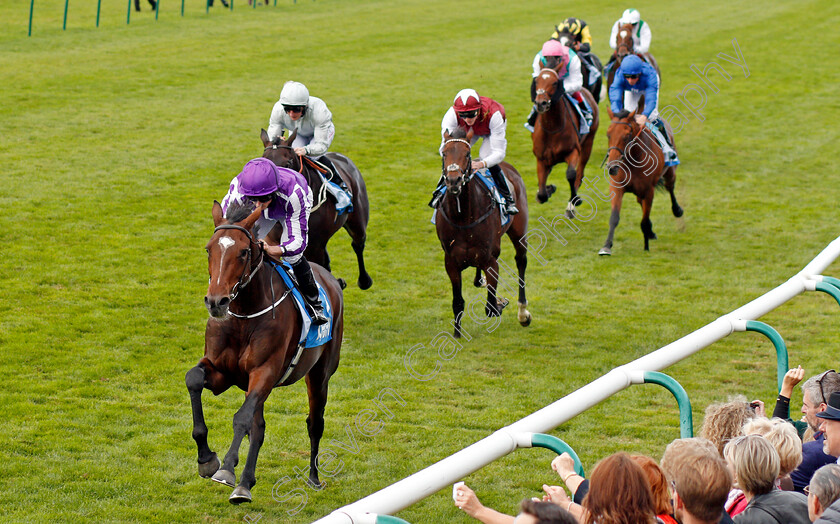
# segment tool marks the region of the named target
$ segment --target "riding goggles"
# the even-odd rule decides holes
[[[305,106],[291,105],[283,105],[284,111],[287,113],[293,113],[291,112],[299,113],[303,112],[303,110]]]
[[[472,111],[460,112],[459,115],[462,119],[475,118],[478,114],[478,110],[474,110]]]
[[[636,79],[640,78],[640,74],[626,74],[623,76],[627,79]]]

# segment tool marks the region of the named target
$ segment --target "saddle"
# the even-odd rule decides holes
[[[304,162],[309,166],[316,170],[324,180],[324,189],[332,196],[336,203],[336,209],[339,214],[353,212],[352,200],[353,196],[351,191],[338,173],[334,165],[325,154],[317,159],[306,156],[302,157]]]

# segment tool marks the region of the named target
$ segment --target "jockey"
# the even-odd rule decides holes
[[[638,124],[643,126],[649,121],[656,127],[652,130],[659,140],[663,147],[667,165],[675,165],[679,163],[676,159],[676,153],[673,149],[664,126],[664,122],[659,118],[657,106],[659,90],[659,77],[653,66],[644,62],[637,55],[628,55],[623,61],[609,90],[610,107],[613,113],[618,113],[624,109],[631,112],[636,110],[643,94],[645,99],[643,114],[635,114],[635,119]]]
[[[580,124],[580,133],[583,134],[588,132],[593,119],[592,111],[584,101],[580,91],[583,86],[583,79],[581,71],[581,62],[576,53],[556,40],[552,39],[543,44],[542,50],[536,55],[533,64],[533,79],[537,77],[543,68],[553,69],[558,72],[558,76],[562,80],[565,93],[571,96],[576,102],[584,117]],[[532,109],[525,127],[533,133],[533,127],[536,122],[537,116],[536,105]],[[532,97],[533,93],[534,80],[532,82]]]
[[[506,119],[503,106],[490,98],[480,97],[474,89],[463,89],[456,96],[453,104],[444,115],[441,126],[443,135],[460,127],[466,130],[473,129],[474,135],[471,141],[472,146],[479,138],[483,138],[479,153],[479,158],[472,160],[471,169],[475,171],[484,168],[488,169],[506,206],[506,211],[510,216],[519,212],[511,195],[500,165],[506,154]],[[442,197],[445,181],[441,180],[429,205],[435,209]],[[445,142],[444,137],[440,146],[441,155]]]
[[[222,207],[225,213],[233,200],[245,205],[246,201],[270,203],[256,223],[256,236],[260,240],[266,254],[276,259],[283,259],[291,265],[298,283],[299,289],[309,305],[313,314],[312,324],[321,325],[328,322],[323,307],[311,267],[303,255],[308,241],[308,223],[312,200],[312,194],[303,175],[292,170],[275,166],[273,162],[265,158],[256,158],[247,163],[240,174],[231,181],[229,191],[222,201]],[[274,239],[268,235],[279,221],[281,225],[282,232],[279,244],[274,245]]]
[[[641,20],[639,11],[631,8],[624,11],[621,18],[615,22],[612,28],[609,43],[612,49],[616,50],[616,39],[620,25],[627,24],[633,24],[633,29],[632,37],[634,44],[633,52],[639,54],[648,52],[650,47],[651,39],[651,32],[648,24]]]
[[[295,153],[300,156],[321,157],[316,159],[329,168],[330,174],[328,178],[346,190],[346,186],[340,176],[332,176],[335,171],[331,161],[325,155],[335,135],[335,129],[332,119],[332,114],[322,99],[310,95],[308,90],[301,82],[289,81],[284,84],[279,100],[274,106],[271,114],[267,133],[270,141],[284,134],[285,130],[297,131],[296,137],[292,144]]]
[[[573,35],[575,39],[572,48],[579,53],[589,53],[591,49],[592,40],[587,23],[580,19],[569,17],[555,28],[555,32],[551,36],[552,39],[559,39],[561,33],[567,33]]]

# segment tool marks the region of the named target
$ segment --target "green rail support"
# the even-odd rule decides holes
[[[155,6],[155,20],[159,19],[158,18],[159,7],[162,0],[157,0]]]
[[[684,388],[673,378],[663,373],[652,371],[646,371],[644,374],[644,382],[661,385],[670,391],[676,399],[680,410],[680,424],[681,438],[688,438],[693,437],[693,429],[692,412],[690,400]]]
[[[127,16],[126,20],[127,26],[130,22],[131,6],[131,1],[133,0],[128,0],[127,3]]]
[[[101,0],[98,0],[97,9],[96,26],[98,29],[99,25],[100,18],[101,4]]]
[[[840,306],[840,288],[834,286],[834,285],[823,282],[816,282],[816,290],[824,292],[830,294],[837,302]]]
[[[840,279],[833,277],[831,277],[823,276],[823,282],[830,284],[840,289]]]
[[[392,516],[388,515],[377,515],[376,520],[376,524],[411,524],[406,521],[397,517]]]
[[[777,364],[777,380],[778,390],[781,391],[784,377],[789,367],[788,353],[785,342],[779,333],[773,328],[767,324],[756,320],[750,320],[746,322],[746,330],[761,333],[771,340],[776,350]]]
[[[184,14],[184,6],[185,0],[182,0],[181,11],[181,15],[183,18]]]
[[[69,0],[65,0],[65,4],[63,22],[63,30],[66,30],[67,17],[69,5]]]
[[[32,30],[32,24],[34,5],[34,0],[31,0],[30,7],[29,23],[28,36],[32,37],[31,36]]]
[[[576,473],[578,473],[581,477],[585,477],[585,473],[580,460],[573,448],[572,448],[560,438],[550,435],[538,433],[533,434],[531,439],[532,447],[539,447],[549,449],[560,455],[564,452],[568,452],[574,460]]]

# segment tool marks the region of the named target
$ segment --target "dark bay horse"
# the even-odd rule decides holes
[[[600,251],[599,255],[611,255],[615,228],[619,224],[621,206],[624,193],[633,193],[642,207],[643,217],[640,225],[644,238],[644,250],[649,251],[649,241],[657,238],[653,231],[650,217],[655,187],[663,183],[670,195],[673,215],[678,218],[683,215],[683,209],[678,205],[674,192],[676,176],[676,166],[665,166],[662,149],[650,130],[639,125],[635,120],[636,111],[629,113],[625,110],[615,114],[609,111],[611,122],[607,132],[609,147],[608,151],[611,198],[611,212],[608,237]],[[666,121],[666,132],[673,143],[673,134]]]
[[[616,39],[616,46],[615,51],[612,57],[613,63],[609,71],[607,78],[607,93],[612,84],[616,71],[619,69],[623,58],[631,54],[637,54],[640,58],[653,66],[661,78],[660,70],[657,62],[652,54],[648,52],[642,53],[634,53],[633,28],[633,24],[620,24]]]
[[[543,68],[534,80],[535,91],[532,95],[538,115],[532,136],[533,152],[537,161],[538,189],[537,198],[540,203],[545,203],[556,190],[556,185],[546,185],[548,176],[555,165],[563,162],[567,163],[566,177],[570,187],[571,194],[565,215],[573,219],[575,207],[579,202],[577,191],[583,179],[585,167],[590,157],[594,140],[599,124],[599,112],[598,107],[589,91],[583,89],[579,92],[588,100],[593,112],[593,121],[589,131],[582,139],[578,133],[578,128],[580,117],[564,93],[560,76],[555,69]]]
[[[335,278],[323,268],[313,264],[314,275],[326,291],[333,316],[332,340],[320,346],[297,351],[302,328],[301,320],[292,298],[279,275],[266,262],[262,244],[255,241],[252,229],[265,205],[261,205],[253,211],[244,206],[233,205],[228,210],[228,219],[224,218],[220,204],[215,201],[212,214],[216,228],[207,246],[210,281],[205,303],[210,315],[206,326],[204,355],[196,366],[187,372],[185,379],[191,402],[193,418],[193,437],[197,444],[199,475],[231,487],[236,484],[235,468],[239,460],[239,449],[244,436],[249,436],[249,450],[241,478],[228,500],[235,504],[252,501],[250,490],[256,482],[255,467],[265,433],[264,404],[274,387],[291,385],[305,376],[309,400],[309,414],[306,420],[310,442],[310,460],[309,481],[313,487],[321,487],[315,462],[324,428],[324,416],[329,380],[337,368],[343,335],[343,300],[341,288]],[[222,465],[207,444],[208,431],[204,418],[201,397],[204,387],[218,395],[235,385],[246,392],[245,401],[233,417],[233,440]]]
[[[518,274],[518,320],[522,326],[528,326],[531,321],[525,293],[525,274],[527,263],[527,245],[522,241],[527,231],[528,215],[526,190],[520,174],[509,164],[504,162],[500,165],[506,178],[513,186],[511,191],[520,210],[502,227],[499,206],[485,185],[474,177],[471,165],[471,148],[472,130],[467,133],[462,129],[457,129],[452,134],[446,133],[442,154],[443,175],[446,185],[446,192],[435,214],[436,230],[445,254],[445,267],[453,289],[454,337],[461,338],[461,322],[465,306],[462,294],[461,272],[468,267],[477,267],[474,284],[480,288],[482,270],[486,276],[487,290],[487,301],[484,309],[487,316],[500,316],[508,300],[499,301],[496,295],[499,273],[498,259],[501,249],[501,237],[506,232],[513,243]]]
[[[285,140],[280,136],[269,142],[266,130],[261,130],[261,139],[265,148],[263,156],[273,161],[277,166],[292,169],[302,173],[307,180],[312,191],[314,200],[309,222],[309,241],[304,255],[307,259],[325,267],[328,271],[332,271],[327,246],[328,241],[342,227],[350,234],[352,246],[357,258],[359,274],[357,284],[363,291],[371,287],[372,280],[365,267],[364,258],[364,251],[366,240],[366,229],[369,218],[369,202],[365,183],[359,170],[350,159],[340,154],[331,152],[326,154],[352,193],[353,212],[338,214],[333,199],[326,196],[326,187],[317,169],[296,154],[291,146],[296,136],[296,131]],[[346,285],[343,279],[339,279],[343,289]]]

